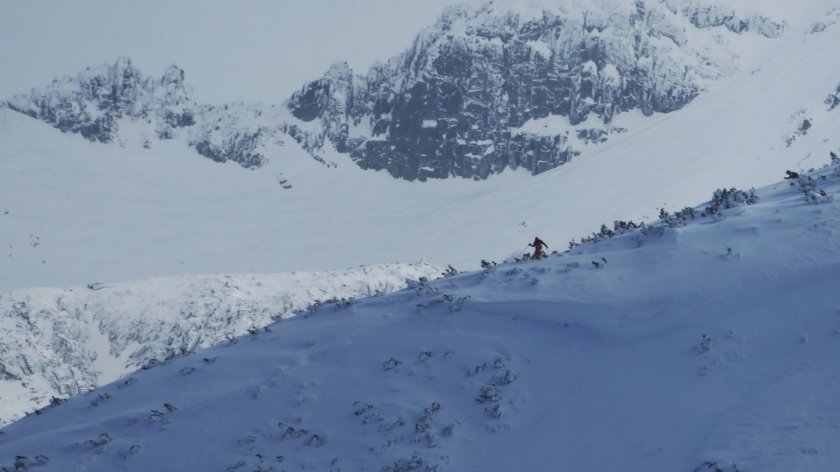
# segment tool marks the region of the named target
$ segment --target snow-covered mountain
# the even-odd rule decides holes
[[[840,62],[832,60],[840,43],[840,13],[835,0],[737,0],[575,1],[509,0],[449,9],[402,54],[359,74],[340,63],[282,104],[198,104],[177,65],[150,79],[124,58],[10,99],[0,109],[0,284],[0,298],[2,422],[51,399],[79,393],[142,366],[160,365],[0,430],[0,467],[12,470],[182,470],[186,469],[453,470],[833,470],[840,459],[835,442],[836,307],[830,297],[838,267],[836,242],[838,174],[834,167],[790,184],[777,181],[788,168],[804,173],[840,153]],[[558,251],[587,238],[566,255],[534,264],[505,264],[369,301],[331,305],[262,332],[257,327],[322,300],[375,293],[436,268],[420,263],[371,272],[371,264],[423,260],[464,269],[521,255],[536,233]],[[342,268],[367,264],[362,282],[354,274],[267,276],[253,274]],[[716,188],[772,185],[756,192],[719,191],[711,204],[689,209]],[[220,341],[224,344],[191,357],[180,354]],[[326,293],[300,293],[321,283]]]
[[[147,147],[180,135],[198,153],[219,162],[234,161],[251,170],[265,165],[272,148],[294,139],[318,161],[330,167],[350,160],[363,169],[385,170],[394,177],[409,180],[454,177],[485,179],[506,169],[523,169],[537,175],[580,156],[587,158],[601,144],[631,130],[651,127],[651,123],[621,115],[651,115],[679,110],[738,71],[756,73],[781,43],[802,45],[801,35],[821,34],[835,25],[837,12],[829,0],[810,0],[797,15],[773,2],[702,0],[601,0],[597,1],[487,0],[447,8],[434,25],[422,30],[404,53],[375,64],[365,74],[355,74],[345,62],[337,62],[322,78],[309,82],[283,104],[195,104],[183,70],[173,65],[158,79],[143,75],[127,58],[55,80],[50,85],[10,98],[5,106],[49,123],[62,131],[79,133],[89,140]],[[811,121],[804,116],[786,139],[788,144],[807,131]]]
[[[52,124],[61,131],[79,133],[89,140],[107,143],[119,138],[119,120],[124,118],[137,121],[145,121],[155,129],[157,139],[166,139],[171,137],[175,129],[195,124],[195,107],[190,96],[190,89],[184,85],[184,71],[174,66],[167,69],[159,80],[143,76],[127,58],[120,58],[115,64],[86,70],[75,77],[61,77],[45,88],[35,89],[28,95],[17,95],[8,102],[8,107]]]
[[[116,142],[123,146],[150,148],[159,141],[172,139],[181,134],[199,154],[219,162],[233,161],[247,168],[261,167],[265,162],[265,156],[261,152],[261,146],[271,143],[281,132],[278,125],[281,121],[274,107],[238,104],[215,106],[198,104],[192,98],[191,88],[186,84],[184,71],[173,65],[165,71],[160,79],[146,76],[134,66],[129,58],[120,58],[113,64],[90,68],[74,76],[62,76],[46,87],[33,89],[31,93],[14,96],[5,104],[11,109],[51,124],[63,132],[79,133],[88,140],[104,143]]]
[[[396,471],[527,470],[828,471],[840,464],[837,362],[840,356],[840,320],[834,291],[840,270],[840,166],[836,166],[752,192],[730,189],[716,192],[712,200],[689,211],[664,214],[659,222],[602,236],[563,255],[536,262],[506,263],[434,282],[420,282],[397,294],[353,303],[325,306],[227,344],[174,359],[11,424],[0,432],[0,466],[16,471],[147,470],[375,470]]]
[[[628,128],[615,120],[616,115],[636,110],[647,116],[679,110],[708,88],[710,83],[743,67],[751,59],[740,57],[742,43],[765,42],[785,35],[785,22],[742,7],[733,7],[718,1],[637,1],[621,0],[542,2],[532,0],[525,2],[480,2],[447,9],[435,24],[421,32],[405,53],[375,65],[364,75],[356,75],[346,63],[336,63],[323,77],[305,85],[282,106],[230,104],[212,105],[194,103],[182,69],[172,65],[159,80],[144,76],[127,58],[55,80],[52,84],[9,99],[8,107],[95,141],[150,146],[182,132],[196,152],[219,162],[231,160],[251,169],[266,164],[265,146],[291,136],[318,160],[324,163],[332,153],[346,154],[363,169],[387,170],[392,176],[409,180],[456,176],[483,180],[508,168],[523,168],[535,174],[558,166]]]
[[[0,293],[0,399],[0,425],[4,425],[48,404],[53,399],[64,399],[113,381],[141,368],[147,368],[175,357],[233,339],[246,333],[261,330],[267,325],[323,303],[336,302],[385,294],[404,288],[408,280],[440,277],[443,271],[428,264],[393,264],[322,273],[261,274],[176,277],[117,283],[92,283],[87,286],[68,289],[37,288]]]
[[[322,123],[315,140],[304,145],[315,153],[325,144],[350,155],[361,168],[387,170],[392,176],[409,180],[455,176],[483,179],[509,168],[524,168],[536,174],[558,166],[580,154],[584,145],[602,142],[627,129],[612,124],[615,115],[637,110],[647,116],[679,110],[704,90],[709,82],[735,71],[741,64],[731,43],[740,34],[776,39],[784,34],[784,24],[754,12],[747,13],[718,2],[573,1],[555,2],[488,2],[449,8],[434,25],[420,33],[406,53],[372,67],[365,75],[355,75],[346,64],[336,64],[323,78],[309,83],[290,99],[287,106],[298,119]],[[547,119],[565,122],[566,126],[534,130]]]
[[[538,234],[555,250],[613,220],[643,220],[655,218],[660,208],[675,210],[702,200],[713,188],[760,186],[777,180],[788,169],[806,169],[826,163],[830,152],[840,152],[836,129],[840,128],[840,62],[830,61],[840,37],[836,11],[828,0],[810,0],[791,10],[786,3],[740,0],[731,4],[746,12],[749,7],[785,23],[783,36],[771,39],[754,32],[734,33],[724,24],[709,30],[686,26],[697,37],[709,34],[736,54],[738,69],[716,80],[679,111],[646,116],[639,110],[615,113],[609,125],[626,129],[600,144],[582,144],[583,154],[562,167],[534,176],[520,168],[477,183],[466,179],[431,179],[421,185],[392,178],[388,172],[363,171],[345,155],[323,149],[318,163],[296,140],[323,132],[319,119],[302,123],[283,106],[191,106],[196,124],[172,129],[172,139],[155,139],[157,113],[148,112],[147,119],[119,118],[116,143],[88,142],[79,135],[63,134],[7,107],[0,107],[0,245],[4,250],[0,287],[7,289],[40,286],[77,286],[99,280],[112,281],[183,274],[318,271],[370,264],[423,260],[460,269],[477,268],[480,259],[501,259],[526,250],[525,244]],[[568,117],[551,115],[522,125],[532,133],[563,134],[571,127]],[[209,142],[207,149],[224,149],[220,164],[195,157],[195,144]],[[229,161],[259,153],[262,167],[250,173]],[[77,91],[83,82],[73,79],[66,88]],[[283,130],[276,127],[285,120],[292,124]],[[672,18],[687,18],[679,8]]]

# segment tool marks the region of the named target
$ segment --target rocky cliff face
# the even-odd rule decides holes
[[[259,118],[271,108],[264,110],[238,104],[217,106],[201,105],[193,100],[191,87],[185,84],[185,72],[175,65],[168,67],[159,79],[145,76],[126,58],[120,58],[114,63],[88,69],[78,75],[58,78],[46,87],[35,89],[29,94],[16,95],[6,103],[9,108],[49,123],[64,132],[77,133],[92,141],[101,142],[138,143],[150,148],[155,140],[169,140],[182,133],[199,154],[219,162],[234,161],[247,168],[258,167],[265,163],[265,158],[259,150],[265,139],[274,134],[269,128],[278,128],[276,119],[269,125]]]
[[[733,34],[752,32],[771,38],[783,34],[783,25],[757,15],[741,15],[726,6],[665,0],[660,2],[638,0],[607,2],[560,2],[562,6],[512,11],[489,2],[477,7],[455,7],[446,11],[434,26],[422,32],[403,55],[373,66],[365,75],[355,75],[346,64],[336,64],[321,78],[307,84],[286,103],[297,120],[321,123],[317,134],[298,138],[315,155],[327,140],[341,153],[348,153],[360,167],[387,170],[395,177],[410,180],[456,176],[480,180],[508,168],[523,167],[536,174],[561,165],[577,154],[572,142],[589,136],[600,142],[617,129],[609,126],[617,114],[636,109],[647,115],[677,111],[699,94],[705,81],[720,77],[723,68],[699,45],[689,41],[688,29]],[[531,133],[525,125],[530,121],[555,116],[566,117],[570,130],[554,134]]]
[[[175,129],[195,125],[196,106],[189,95],[191,91],[184,83],[184,71],[174,66],[169,67],[160,79],[145,77],[134,67],[129,59],[121,58],[115,64],[90,68],[74,77],[66,76],[55,80],[49,86],[33,90],[31,94],[14,96],[7,104],[10,108],[50,123],[62,131],[78,133],[91,141],[112,142],[120,135],[119,123],[121,119],[144,120],[154,125],[158,139],[169,139],[173,134]]]
[[[11,99],[7,106],[94,141],[127,143],[140,128],[139,141],[147,148],[156,140],[183,135],[199,154],[219,162],[234,161],[249,169],[265,165],[264,146],[290,135],[323,164],[326,153],[346,154],[363,169],[387,170],[394,177],[409,180],[455,177],[483,179],[508,169],[524,168],[535,174],[557,167],[578,155],[583,145],[602,143],[625,128],[614,123],[620,114],[636,109],[645,115],[672,112],[686,105],[704,89],[704,84],[734,69],[735,55],[726,48],[726,35],[753,34],[772,38],[784,33],[784,25],[753,13],[741,13],[717,0],[561,0],[540,5],[541,0],[525,0],[454,7],[445,11],[435,25],[421,32],[405,53],[373,66],[364,74],[355,74],[346,63],[335,64],[323,77],[306,84],[282,106],[196,105],[181,69],[171,66],[159,80],[144,76],[126,59],[54,81],[51,85]]]

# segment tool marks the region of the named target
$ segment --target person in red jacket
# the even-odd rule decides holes
[[[538,237],[535,237],[534,242],[529,244],[530,247],[534,247],[534,252],[532,256],[531,255],[532,259],[539,259],[544,255],[543,251],[543,247],[548,248],[548,245]]]

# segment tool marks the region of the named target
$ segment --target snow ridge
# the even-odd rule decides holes
[[[286,319],[319,304],[381,295],[406,287],[406,280],[441,276],[442,270],[428,263],[367,266],[341,271],[315,273],[261,274],[173,277],[118,283],[93,283],[85,287],[62,289],[39,288],[0,293],[0,335],[5,341],[0,347],[0,395],[4,400],[0,408],[0,424],[6,424],[37,408],[47,405],[51,399],[64,399],[92,389],[138,369],[152,366],[178,356],[230,340],[249,332],[255,332],[278,320]]]

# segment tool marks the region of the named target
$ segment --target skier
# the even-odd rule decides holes
[[[799,178],[799,174],[793,171],[789,170],[786,171],[787,177],[786,175],[785,179],[797,179]]]
[[[534,252],[531,258],[534,259],[539,259],[544,255],[543,250],[543,246],[548,249],[548,245],[538,237],[535,236],[534,242],[529,244],[530,247],[534,247]]]

